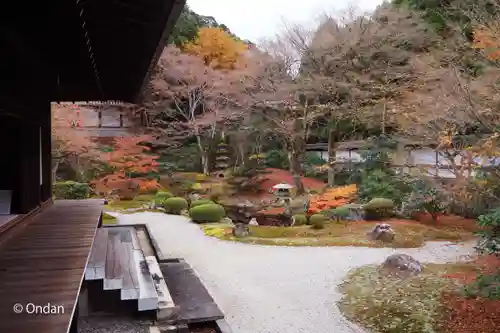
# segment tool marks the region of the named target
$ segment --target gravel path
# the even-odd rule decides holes
[[[205,236],[198,226],[189,222],[185,217],[146,212],[128,215],[117,216],[120,224],[137,223],[147,223],[159,245],[162,252],[168,258],[183,258],[195,269],[205,285],[223,312],[234,333],[351,333],[364,331],[343,318],[335,304],[340,297],[337,288],[350,269],[364,265],[378,263],[397,250],[382,248],[336,247],[286,247],[254,245],[222,241],[217,239]],[[442,262],[455,261],[473,252],[473,244],[454,245],[442,242],[433,242],[420,249],[409,249],[396,251],[407,253],[424,262]]]

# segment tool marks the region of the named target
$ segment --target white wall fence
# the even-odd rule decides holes
[[[442,156],[437,150],[430,148],[421,148],[423,149],[408,150],[404,150],[405,156],[399,156],[394,164],[395,168],[403,169],[403,172],[410,173],[412,169],[419,170],[424,170],[428,175],[443,178],[455,178],[456,176],[451,169],[449,160]],[[354,164],[362,162],[361,154],[353,150],[336,150],[336,161],[340,164]],[[486,161],[482,158],[478,158],[474,160],[478,165],[486,167],[491,166],[500,166],[500,158]],[[328,162],[328,151],[310,151]],[[456,165],[461,165],[461,156],[456,156],[455,161]],[[464,170],[464,175],[470,171],[472,176],[477,172],[473,171]]]

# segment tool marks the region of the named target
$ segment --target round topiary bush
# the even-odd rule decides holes
[[[314,214],[309,217],[309,224],[311,224],[314,229],[323,229],[325,224],[326,218],[324,215],[320,214]]]
[[[307,224],[307,217],[303,214],[296,214],[295,216],[294,214],[295,224],[293,225],[298,226],[299,226]]]
[[[159,205],[163,206],[165,201],[173,196],[170,192],[164,191],[160,191],[156,193],[154,201],[155,205]]]
[[[216,203],[209,199],[198,199],[198,200],[191,202],[191,206],[189,207],[193,208],[201,205],[208,204],[214,204]]]
[[[210,204],[205,204],[199,205],[190,209],[189,213],[192,220],[197,223],[210,223],[219,222],[225,215],[225,211],[222,205],[216,204],[212,204],[208,203]]]
[[[363,206],[365,213],[365,218],[368,220],[378,220],[390,217],[394,215],[393,211],[395,206],[393,201],[391,199],[381,198],[374,198]]]
[[[165,191],[160,191],[158,192],[157,192],[155,197],[158,199],[163,199],[165,200],[174,196],[169,192]]]
[[[188,204],[187,200],[181,197],[172,197],[165,200],[163,205],[166,213],[179,215],[182,211],[188,208]]]

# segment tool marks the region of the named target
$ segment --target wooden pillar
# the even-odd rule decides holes
[[[47,102],[47,104],[42,111],[43,113],[40,120],[41,129],[40,133],[41,139],[41,168],[42,166],[41,175],[42,179],[40,193],[41,191],[41,201],[44,202],[48,200],[52,197],[52,171],[51,148],[51,137],[52,133],[51,128],[51,109],[50,102]]]
[[[19,165],[21,177],[19,191],[20,198],[19,213],[24,214],[29,212],[39,206],[41,201],[40,180],[40,128],[37,123],[23,122],[23,123],[20,129],[20,165]]]

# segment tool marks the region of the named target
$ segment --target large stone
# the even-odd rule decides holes
[[[422,270],[422,266],[419,261],[418,261],[409,255],[405,254],[393,254],[386,258],[382,266],[384,268],[397,273],[419,274]]]
[[[247,225],[242,223],[237,223],[239,224],[235,224],[232,230],[232,233],[234,237],[239,238],[244,238],[249,236],[250,235],[250,231],[248,226]]]
[[[377,240],[385,242],[391,242],[394,240],[395,234],[394,230],[392,228],[389,224],[383,223],[382,224],[378,224],[367,234],[370,239],[373,240]]]

